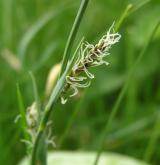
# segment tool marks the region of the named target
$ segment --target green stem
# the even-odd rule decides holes
[[[129,4],[124,11],[120,17],[118,21],[115,26],[115,31],[119,31],[117,30],[119,29],[126,18],[127,16],[128,18],[129,13],[133,7],[133,5],[131,4]]]
[[[39,142],[39,146],[37,154],[37,158],[39,165],[47,165],[47,146],[45,134],[44,133],[41,139],[40,137],[41,141]],[[41,116],[42,114],[40,102],[38,91],[38,89],[35,77],[32,72],[29,72],[30,75],[32,80],[33,87],[34,99],[35,99],[38,113],[38,122],[40,122]]]
[[[81,4],[76,17],[73,25],[68,38],[65,48],[63,56],[62,65],[61,74],[59,75],[63,75],[62,74],[66,68],[68,60],[69,60],[71,52],[71,50],[73,46],[74,41],[76,37],[76,35],[77,33],[82,19],[85,11],[88,4],[89,0],[82,0]]]
[[[128,4],[124,11],[120,16],[118,20],[115,25],[115,31],[118,31],[126,19],[128,17],[132,14],[136,12],[136,11],[140,9],[145,5],[151,1],[152,0],[146,0],[144,1],[139,4],[134,6],[133,4]]]
[[[37,162],[36,164],[37,160],[37,153],[39,142],[41,139],[43,132],[44,131],[39,131],[36,138],[35,143],[33,148],[31,161],[31,165],[37,165]]]
[[[31,165],[37,165],[37,154],[40,142],[43,134],[45,134],[45,130],[49,117],[54,106],[60,96],[61,93],[65,82],[65,78],[69,71],[71,63],[69,66],[68,63],[70,56],[70,54],[75,38],[78,31],[79,26],[87,6],[89,0],[82,0],[80,7],[71,31],[66,45],[63,58],[63,62],[61,72],[61,76],[53,91],[47,104],[43,115],[38,129],[37,134],[33,148],[31,159]]]
[[[39,141],[40,142],[42,137],[44,137],[41,135],[45,134],[45,129],[50,115],[53,108],[60,96],[64,86],[65,82],[66,75],[67,75],[70,69],[70,65],[67,65],[67,67],[65,71],[57,83],[51,95],[47,105],[46,105],[44,113],[43,112],[42,116],[38,129],[37,134],[33,148],[31,159],[31,165],[38,165],[36,164],[37,160],[37,153],[39,145]]]
[[[39,143],[41,139],[44,136],[42,136],[45,132],[45,130],[50,114],[53,107],[57,101],[59,97],[62,90],[63,84],[64,83],[60,83],[60,85],[58,85],[58,82],[57,84],[54,91],[53,92],[54,95],[51,95],[50,99],[47,105],[46,106],[44,113],[42,116],[42,119],[41,119],[37,134],[33,148],[31,160],[31,165],[38,165],[36,164],[37,160],[37,153],[39,145]],[[58,81],[64,81],[64,77],[66,76],[66,72],[61,79]]]
[[[152,39],[160,24],[160,22],[158,22],[154,28],[146,44],[139,55],[136,61],[130,70],[128,74],[127,79],[122,89],[121,90],[116,102],[111,112],[111,114],[108,121],[107,121],[100,137],[100,143],[99,147],[97,151],[96,159],[95,160],[94,165],[97,165],[99,161],[100,156],[103,150],[103,146],[106,136],[107,133],[117,113],[121,102],[124,97],[128,87],[129,82],[130,84],[130,79],[134,73],[136,69],[138,64],[139,64],[143,57],[150,44]]]
[[[32,81],[33,89],[34,98],[37,105],[36,104],[37,108],[39,114],[40,116],[41,110],[41,109],[39,97],[37,85],[35,77],[32,72],[31,70],[29,73]]]

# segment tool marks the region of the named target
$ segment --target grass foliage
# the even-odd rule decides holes
[[[54,107],[54,113],[49,116],[53,121],[52,131],[56,138],[57,147],[53,150],[74,150],[97,151],[97,156],[96,163],[101,151],[111,151],[135,157],[155,165],[158,165],[160,161],[160,151],[159,147],[160,131],[159,132],[160,124],[159,120],[160,108],[160,67],[159,63],[160,59],[159,55],[160,49],[160,36],[159,19],[160,4],[159,0],[121,0],[117,1],[113,0],[90,0],[76,38],[71,37],[74,32],[72,31],[68,40],[68,46],[70,50],[65,47],[80,1],[68,0],[51,1],[29,0],[16,1],[8,0],[0,0],[0,91],[1,95],[0,114],[0,164],[7,165],[14,165],[18,163],[26,153],[26,149],[24,144],[19,141],[25,137],[28,138],[25,133],[26,123],[24,115],[27,108],[36,100],[40,112],[43,105],[39,104],[42,100],[46,100],[45,92],[45,87],[48,74],[51,68],[62,60],[63,54],[65,54],[64,64],[72,55],[76,49],[78,44],[83,36],[91,43],[96,43],[98,39],[102,36],[114,21],[116,21],[116,29],[122,36],[121,42],[112,49],[111,56],[107,57],[110,63],[109,67],[102,66],[98,69],[93,68],[92,70],[96,76],[89,88],[81,91],[80,95],[68,101],[66,105],[61,105],[59,100]],[[63,73],[60,86],[55,87],[55,91],[50,100],[48,106],[52,105],[54,98],[58,99],[59,91],[63,85],[64,81],[65,73]],[[22,117],[16,124],[14,121],[20,112]],[[69,44],[69,40],[75,40],[74,44]],[[15,64],[13,66],[10,60]]]

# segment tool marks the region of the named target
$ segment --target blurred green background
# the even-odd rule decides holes
[[[31,69],[36,77],[39,92],[41,100],[44,100],[46,81],[49,71],[53,66],[61,61],[66,41],[81,0],[0,0],[0,165],[16,165],[26,154],[24,144],[19,141],[22,139],[21,127],[20,123],[14,123],[15,118],[19,114],[16,93],[16,84],[19,83],[25,103],[26,108],[31,105],[34,99],[31,79],[28,73]],[[118,20],[126,8],[129,3],[133,4],[133,9],[142,6],[127,17],[118,31],[122,36],[120,43],[116,44],[111,51],[111,56],[106,58],[110,63],[109,67],[104,66],[93,68],[92,71],[96,76],[91,85],[88,89],[81,91],[80,95],[72,99],[65,105],[57,104],[55,112],[51,117],[53,121],[53,133],[56,137],[57,145],[66,130],[68,123],[72,124],[64,139],[62,146],[53,150],[75,150],[96,151],[98,147],[101,132],[111,112],[119,94],[125,82],[129,70],[134,64],[139,54],[143,49],[155,25],[160,19],[160,0],[152,0],[144,5],[140,5],[146,1],[140,0],[90,0],[90,2],[80,28],[75,45],[84,36],[86,40],[92,43],[96,43],[108,29],[114,21]],[[143,58],[138,65],[133,76],[131,77],[129,85],[108,133],[103,147],[107,151],[115,152],[127,155],[150,162],[155,165],[160,165],[160,62],[160,28],[159,28],[145,53]]]

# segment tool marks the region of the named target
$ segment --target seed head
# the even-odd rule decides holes
[[[120,40],[121,36],[119,33],[115,33],[113,32],[114,30],[113,28],[114,24],[113,24],[108,31],[99,41],[96,45],[89,44],[88,42],[83,42],[81,45],[79,50],[77,59],[72,69],[70,74],[66,76],[66,82],[67,82],[63,90],[61,98],[61,103],[64,104],[67,102],[67,96],[65,99],[65,95],[67,95],[67,91],[70,89],[74,90],[73,91],[73,93],[68,96],[71,97],[72,97],[78,94],[78,88],[85,88],[89,86],[91,81],[95,76],[91,73],[90,73],[88,69],[91,67],[94,67],[102,65],[102,64],[109,65],[109,64],[104,58],[110,54],[109,52],[110,48]]]

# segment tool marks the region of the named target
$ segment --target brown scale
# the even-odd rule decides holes
[[[95,54],[99,55],[100,53],[97,51],[100,50],[103,52],[105,50],[104,43],[103,41],[100,45],[96,45],[94,49],[95,50],[90,50],[89,54],[90,53],[91,54],[90,57],[93,61],[93,62],[92,61],[89,62],[89,59],[87,58],[84,59],[84,65],[85,66],[81,65],[76,69],[78,70],[75,70],[75,72],[74,76],[77,76],[75,75],[82,73],[80,72],[84,71],[84,67],[88,68],[92,66],[92,64],[95,60],[96,61],[97,60],[97,56]]]

